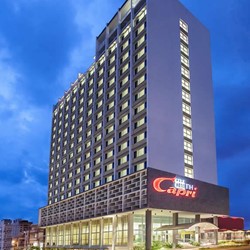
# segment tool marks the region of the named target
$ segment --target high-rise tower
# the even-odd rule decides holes
[[[95,61],[85,73],[81,74],[55,106],[53,110],[48,195],[48,205],[40,210],[40,224],[46,228],[46,241],[48,246],[53,247],[78,245],[87,247],[100,246],[115,249],[132,249],[133,245],[140,244],[147,240],[145,248],[149,249],[152,239],[166,238],[175,243],[175,236],[180,224],[192,223],[211,217],[211,214],[228,214],[228,191],[217,185],[212,81],[210,55],[209,32],[191,13],[176,0],[127,0],[97,38]],[[155,229],[170,225],[177,227],[164,234]]]

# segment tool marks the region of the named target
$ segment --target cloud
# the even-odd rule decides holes
[[[87,1],[83,4],[82,0],[76,0],[71,2],[74,12],[73,19],[77,29],[78,33],[78,38],[77,36],[78,43],[74,46],[70,52],[69,62],[64,69],[61,75],[59,76],[58,81],[61,82],[65,89],[69,88],[70,83],[77,79],[77,73],[84,73],[91,65],[94,62],[96,38],[105,27],[104,24],[108,22],[115,13],[113,10],[121,6],[123,2],[122,0],[117,1],[103,0],[97,0]]]

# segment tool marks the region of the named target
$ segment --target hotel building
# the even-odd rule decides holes
[[[53,108],[48,188],[48,204],[39,210],[39,224],[46,229],[45,246],[49,248],[114,249],[150,249],[155,242],[172,243],[175,247],[178,242],[190,239],[198,241],[212,238],[217,241],[216,217],[220,215],[228,215],[228,190],[217,185],[217,175],[215,143],[212,76],[211,71],[209,31],[177,0],[127,0],[106,26],[96,40],[96,50],[95,61],[84,74],[79,74],[78,78]],[[193,229],[193,234],[187,234],[182,230]]]

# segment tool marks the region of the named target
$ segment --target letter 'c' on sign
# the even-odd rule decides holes
[[[162,189],[161,187],[161,183],[164,181],[170,181],[174,182],[176,178],[177,177],[172,178],[160,177],[162,178],[158,178],[154,180],[153,185],[154,189],[158,192],[166,192],[166,189]]]

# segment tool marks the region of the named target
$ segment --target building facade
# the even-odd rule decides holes
[[[217,185],[212,81],[210,55],[209,32],[178,0],[127,0],[97,38],[95,61],[85,73],[81,74],[55,106],[53,110],[48,188],[48,205],[39,211],[39,224],[47,230],[45,243],[48,248],[59,247],[76,248],[131,249],[144,246],[149,250],[155,241],[168,242],[176,245],[181,237],[179,231],[218,215],[228,215],[228,190]],[[215,236],[217,229],[211,225]],[[199,240],[199,232],[195,237]]]
[[[12,245],[12,232],[11,228],[12,229],[11,225],[12,221],[8,219],[2,219],[0,223],[0,249],[3,250],[10,250]]]

